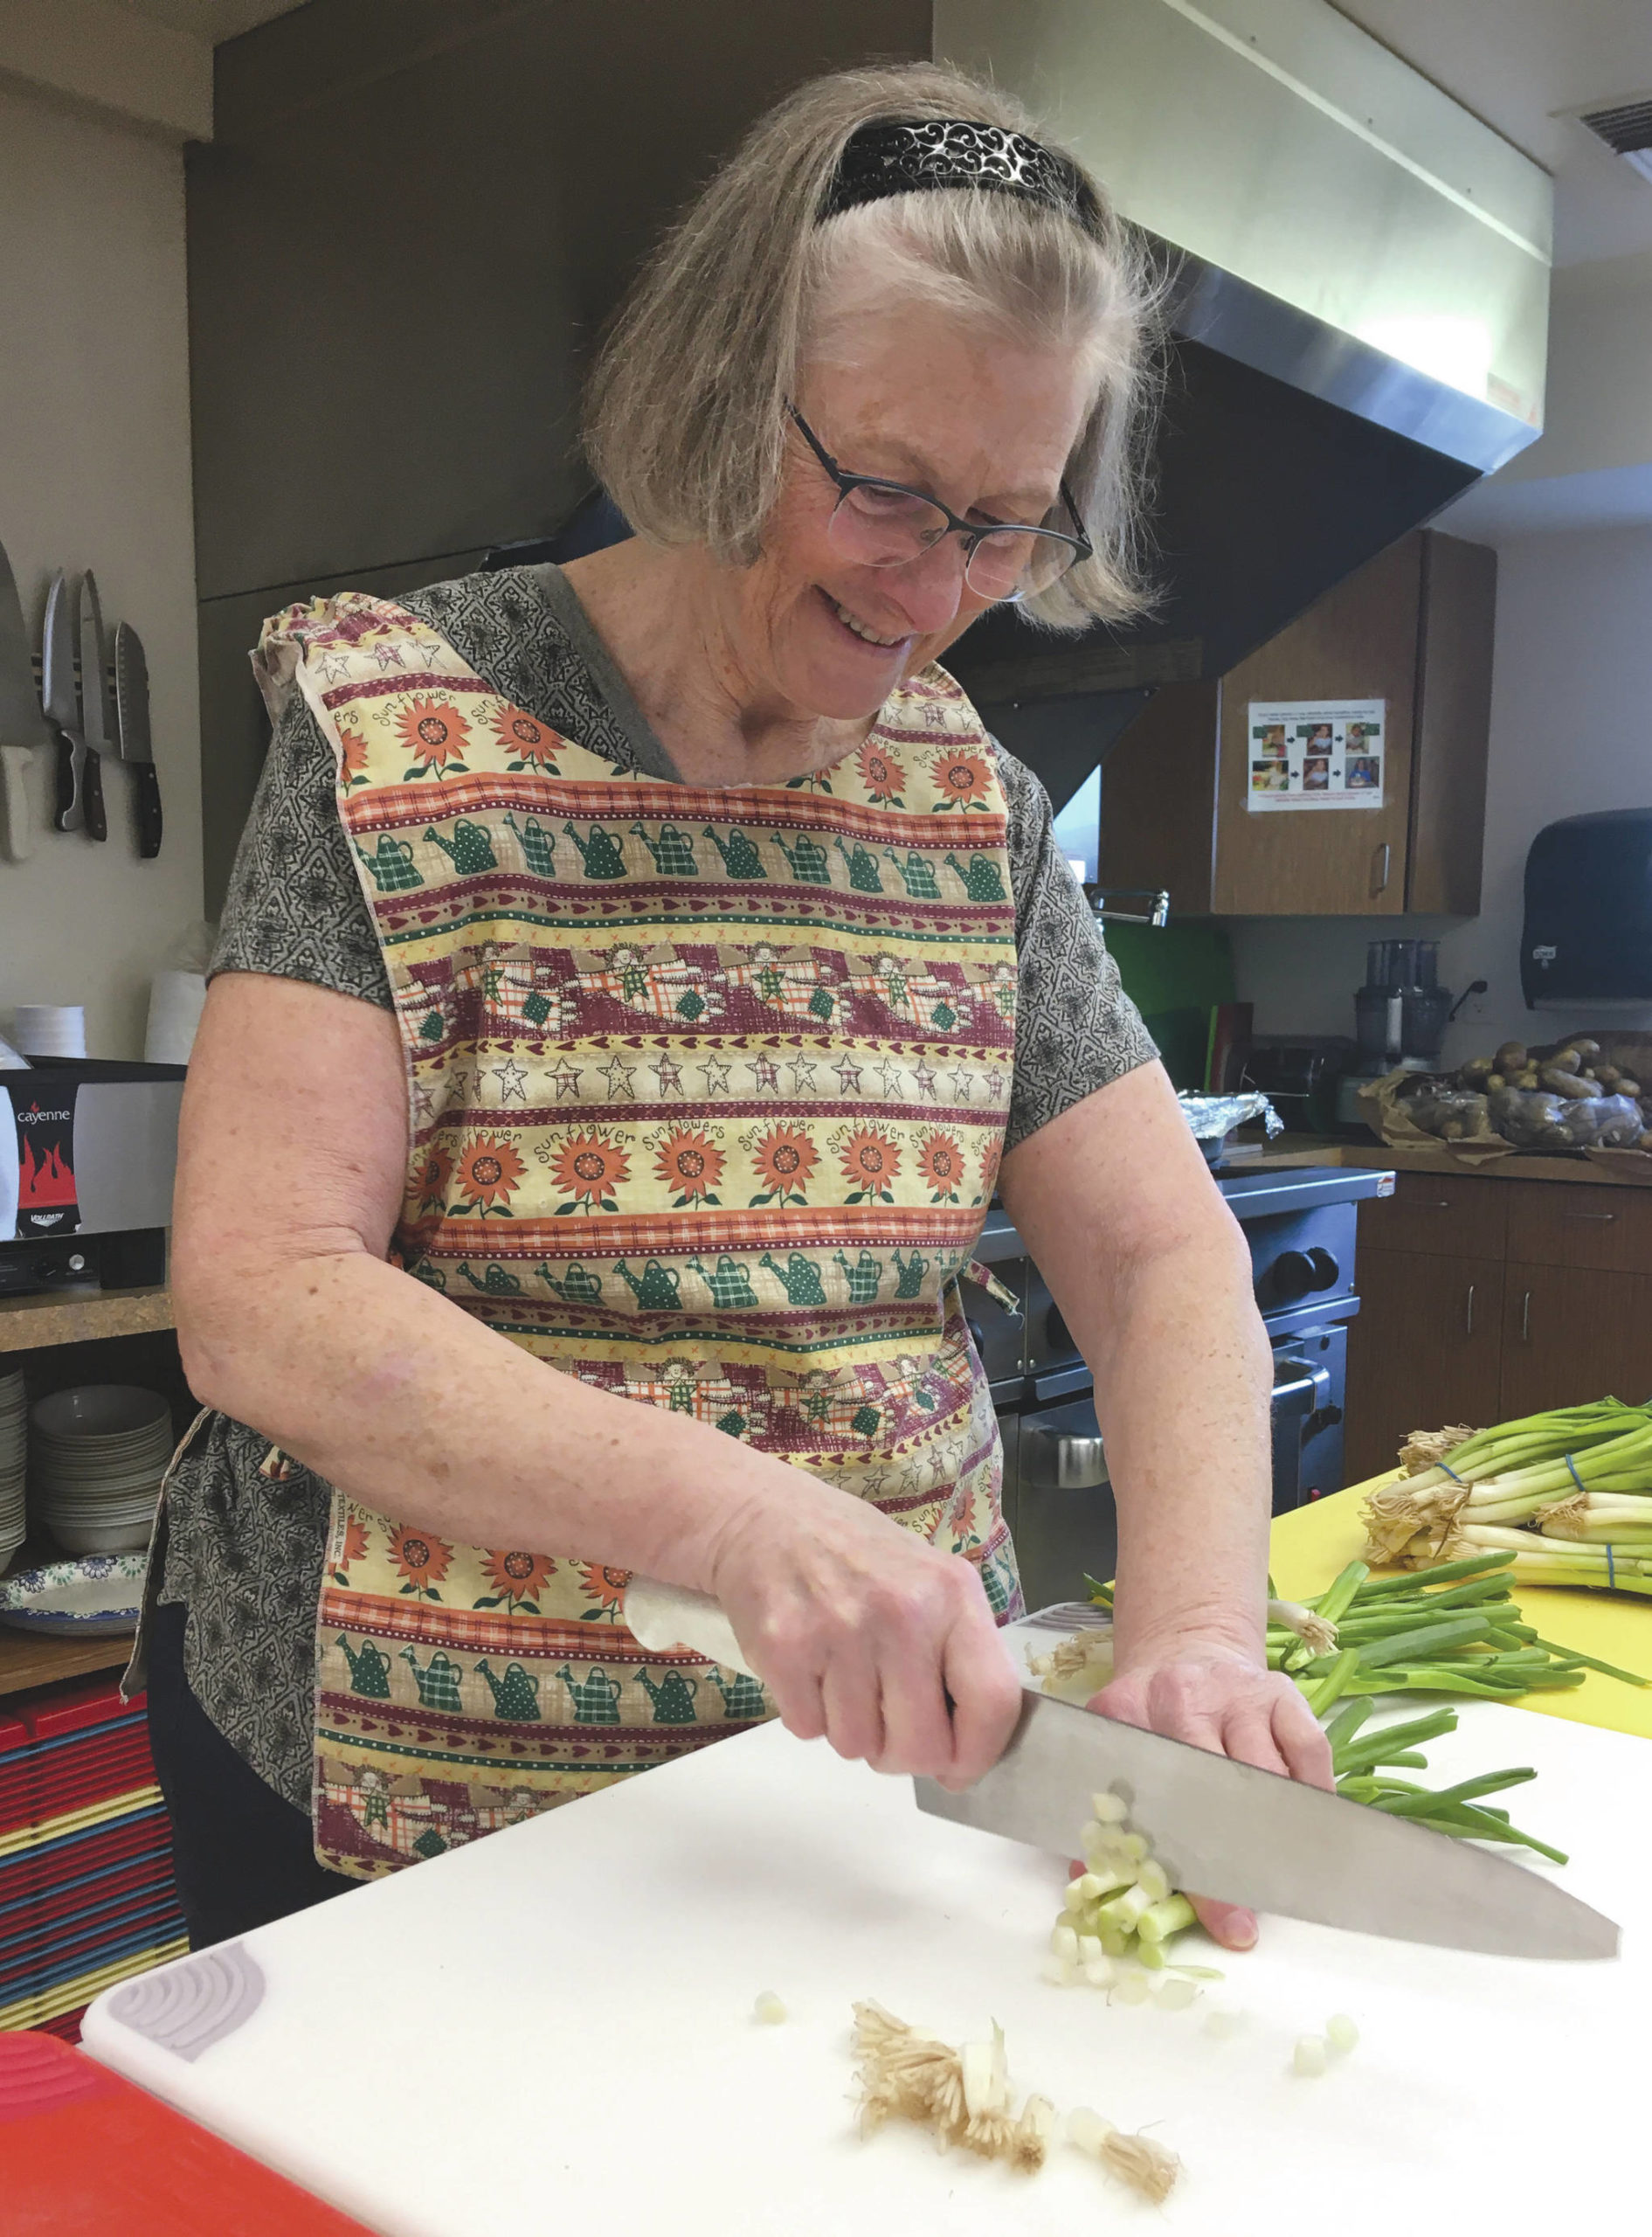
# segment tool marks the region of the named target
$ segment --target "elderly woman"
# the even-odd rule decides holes
[[[994,91],[924,67],[850,73],[809,85],[766,119],[667,239],[611,336],[593,381],[588,453],[637,533],[582,560],[445,583],[397,603],[347,594],[275,617],[256,655],[276,736],[238,866],[187,1094],[174,1277],[187,1373],[208,1406],[171,1477],[149,1622],[154,1739],[194,1939],[210,1941],[594,1789],[769,1714],[879,1769],[969,1783],[1005,1745],[1018,1691],[992,1628],[1020,1608],[993,1415],[958,1291],[996,1185],[1092,1366],[1120,1521],[1116,1673],[1100,1709],[1298,1777],[1326,1777],[1324,1746],[1296,1689],[1264,1667],[1268,1362],[1244,1250],[1054,839],[1043,791],[987,734],[941,660],[977,614],[1007,599],[1055,629],[1127,614],[1149,292],[1137,252],[1095,184]],[[625,1627],[630,1572],[715,1594],[763,1685],[686,1651],[646,1652]],[[1248,1941],[1244,1915],[1213,1910],[1216,1930]]]

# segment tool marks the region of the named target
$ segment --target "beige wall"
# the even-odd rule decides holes
[[[1646,373],[1652,350],[1652,252],[1563,267],[1554,279],[1548,393],[1544,434],[1497,475],[1496,486],[1543,481],[1605,469],[1646,467],[1652,460],[1652,396]]]
[[[127,772],[105,759],[107,842],[51,830],[52,755],[34,755],[35,855],[22,865],[0,861],[0,1033],[16,1001],[85,1002],[89,1053],[113,1057],[142,1053],[149,976],[201,911],[200,787],[182,149],[155,134],[72,106],[57,95],[0,81],[0,528],[37,647],[47,582],[55,567],[94,569],[107,628],[126,618],[143,638],[151,679],[153,739],[167,828],[158,859],[137,860]]]

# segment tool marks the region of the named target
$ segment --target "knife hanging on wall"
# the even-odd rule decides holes
[[[150,728],[147,664],[141,639],[131,625],[123,620],[117,626],[114,641],[116,697],[121,757],[129,765],[134,781],[134,821],[141,859],[153,859],[160,850],[162,834],[162,802],[153,757]]]
[[[101,782],[101,757],[112,745],[106,648],[100,600],[93,575],[89,569],[81,579],[79,604],[80,669],[81,731],[85,750],[82,784],[86,829],[92,839],[100,841],[107,838],[107,823]]]
[[[52,744],[52,733],[42,713],[32,668],[30,644],[13,573],[4,547],[0,545],[0,782],[3,786],[3,825],[7,855],[13,862],[25,861],[33,851],[28,772],[35,746]]]
[[[43,646],[43,693],[45,713],[57,738],[56,796],[53,822],[56,828],[66,832],[84,828],[82,779],[85,756],[74,671],[74,628],[68,582],[61,570],[52,579],[45,609]]]

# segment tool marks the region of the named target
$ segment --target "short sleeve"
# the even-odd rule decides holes
[[[294,693],[278,722],[236,858],[208,976],[232,970],[301,980],[389,1008],[392,999],[380,945],[336,807],[333,753],[309,706]]]
[[[1049,797],[1033,773],[998,745],[996,757],[1009,805],[1009,865],[1016,907],[1019,972],[1015,1056],[1006,1147],[1010,1149],[1089,1094],[1156,1057],[1157,1048],[1121,983],[1116,963],[1067,860],[1054,840]]]

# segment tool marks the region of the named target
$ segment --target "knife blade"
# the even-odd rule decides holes
[[[1534,1871],[1478,1847],[1345,1798],[1027,1691],[1015,1732],[999,1762],[968,1790],[955,1794],[924,1778],[913,1781],[917,1805],[928,1813],[1071,1858],[1091,1794],[1104,1790],[1118,1794],[1174,1887],[1268,1912],[1398,1939],[1500,1955],[1576,1959],[1615,1957],[1620,1940],[1616,1925]],[[625,1620],[641,1646],[655,1651],[684,1645],[725,1666],[750,1672],[722,1609],[709,1596],[633,1576],[626,1591]]]
[[[85,822],[81,781],[85,754],[79,727],[79,711],[74,670],[75,657],[68,582],[62,571],[57,571],[50,585],[45,611],[43,645],[43,676],[45,712],[55,732],[58,745],[54,827],[62,832],[81,828]]]
[[[159,854],[162,834],[162,803],[153,756],[150,730],[147,663],[141,639],[130,624],[123,620],[117,626],[114,641],[117,714],[121,757],[132,767],[135,786],[134,818],[141,859],[152,859]]]
[[[1289,1916],[1397,1939],[1510,1956],[1578,1959],[1615,1957],[1620,1940],[1616,1925],[1537,1873],[1483,1849],[1353,1801],[1028,1691],[1015,1734],[998,1763],[966,1792],[954,1794],[925,1779],[914,1780],[919,1807],[933,1814],[1070,1857],[1085,1797],[1104,1789],[1121,1796],[1174,1887]]]
[[[80,664],[81,727],[85,752],[82,777],[86,829],[92,839],[100,841],[107,838],[107,824],[101,785],[101,754],[111,744],[107,676],[107,653],[100,602],[93,575],[89,569],[81,580],[79,606]]]
[[[7,855],[16,862],[28,858],[32,850],[27,774],[34,747],[52,743],[52,734],[42,711],[33,675],[29,636],[24,624],[14,573],[3,545],[0,544],[0,779],[3,784],[4,824]]]

